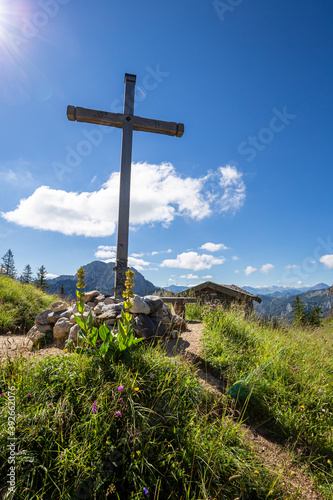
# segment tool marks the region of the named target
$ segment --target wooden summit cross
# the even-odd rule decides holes
[[[130,188],[133,130],[162,134],[171,136],[182,137],[184,130],[184,125],[180,123],[159,121],[143,118],[138,116],[134,116],[134,103],[136,75],[125,74],[125,82],[124,113],[115,113],[93,110],[72,106],[68,106],[67,111],[67,116],[70,121],[75,121],[122,128],[122,144],[120,178],[120,188],[118,217],[117,240],[117,248],[115,274],[115,298],[121,299],[125,288],[125,284],[128,256],[129,211],[130,205]]]

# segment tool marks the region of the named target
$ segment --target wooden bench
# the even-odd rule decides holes
[[[185,319],[185,309],[186,303],[196,303],[197,299],[196,298],[188,297],[161,297],[164,303],[171,303],[172,307],[173,307],[174,313]]]

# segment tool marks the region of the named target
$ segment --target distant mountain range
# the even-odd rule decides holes
[[[102,294],[113,295],[114,293],[113,289],[115,280],[115,273],[113,270],[115,263],[106,263],[99,261],[94,261],[86,265],[82,266],[85,271],[85,275],[86,291],[97,290],[101,292]],[[65,296],[72,298],[76,298],[75,289],[76,291],[77,275],[61,275],[56,278],[47,280],[49,286],[48,291],[51,293],[60,293],[61,286],[63,286]],[[134,293],[141,296],[153,294],[160,289],[154,286],[150,281],[146,280],[142,274],[133,268],[130,269],[134,271]]]
[[[242,288],[247,291],[254,295],[263,295],[271,297],[278,298],[294,296],[310,291],[323,290],[329,288],[329,285],[323,283],[319,283],[311,287],[306,287],[288,288],[280,286],[262,287],[257,287],[243,286]]]
[[[305,306],[306,310],[310,311],[313,307],[320,306],[323,312],[324,316],[327,316],[332,307],[333,298],[330,295],[330,291],[327,287],[326,289],[311,290],[303,293],[297,293],[291,296],[278,298],[271,295],[258,295],[263,301],[259,304],[254,302],[254,310],[258,315],[272,318],[275,317],[284,321],[291,322],[293,318],[293,309],[292,304],[296,295],[299,295]]]
[[[261,304],[255,303],[254,305],[256,313],[261,316],[272,317],[276,317],[288,321],[292,321],[292,303],[296,295],[300,296],[308,310],[319,305],[326,315],[332,306],[332,299],[328,290],[329,285],[323,283],[319,283],[312,287],[288,288],[277,286],[255,288],[248,286],[243,286],[242,288],[254,295],[259,296],[262,300]],[[99,261],[94,261],[82,267],[85,271],[86,291],[98,290],[102,293],[108,295],[114,295],[113,289],[115,280],[115,273],[113,270],[115,263],[106,263]],[[153,294],[161,294],[165,290],[174,294],[179,293],[191,287],[187,286],[173,285],[163,288],[163,290],[144,278],[142,274],[133,268],[130,268],[135,272],[134,281],[134,293],[141,296]],[[59,293],[63,285],[65,296],[71,298],[76,298],[75,294],[77,279],[77,275],[61,275],[56,278],[48,280],[49,287],[48,291],[51,293]]]
[[[175,294],[181,293],[182,291],[186,290],[191,287],[185,286],[171,285],[167,287],[163,287],[163,289],[171,292]]]

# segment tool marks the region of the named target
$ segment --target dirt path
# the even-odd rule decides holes
[[[305,500],[323,500],[323,498],[319,493],[315,491],[311,480],[305,473],[305,468],[296,463],[293,458],[292,453],[280,445],[275,443],[270,437],[269,433],[263,426],[259,429],[254,429],[243,424],[240,426],[244,432],[244,436],[253,447],[262,462],[270,467],[285,485],[288,496],[292,495]],[[169,339],[165,345],[166,351],[169,356],[182,355],[190,361],[202,365],[202,359],[200,355],[200,341],[203,331],[203,325],[199,322],[188,322],[187,330],[176,340]],[[199,369],[197,373],[200,381],[205,387],[216,395],[217,399],[220,398],[224,390],[223,382],[203,369]]]

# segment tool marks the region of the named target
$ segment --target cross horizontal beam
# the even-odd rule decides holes
[[[182,123],[159,121],[156,120],[143,118],[138,116],[118,113],[107,112],[71,106],[67,106],[67,116],[70,121],[75,121],[110,126],[122,129],[125,122],[132,123],[133,127],[133,130],[162,134],[171,136],[182,137],[184,130],[184,126]]]

